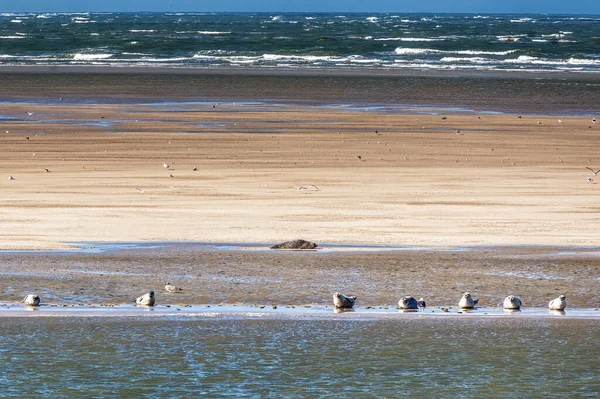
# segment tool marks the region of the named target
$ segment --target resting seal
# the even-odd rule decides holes
[[[137,298],[136,299],[135,301],[137,305],[152,306],[156,305],[155,304],[155,295],[153,291],[150,291],[145,294]]]
[[[274,245],[269,248],[273,249],[314,249],[318,247],[319,246],[315,243],[299,239],[297,240],[289,241]]]
[[[561,311],[565,309],[566,307],[566,299],[565,295],[560,295],[559,297],[551,301],[550,301],[548,305],[550,310],[557,310]]]
[[[522,304],[520,298],[517,297],[513,295],[509,295],[504,299],[503,303],[503,307],[504,309],[513,310],[519,310]]]
[[[425,303],[424,298],[420,298],[417,303],[418,307],[423,309],[424,311],[426,308],[426,301]]]
[[[36,294],[28,294],[21,302],[28,306],[40,306],[40,297]]]
[[[459,302],[458,307],[464,309],[473,309],[478,302],[478,300],[473,300],[471,294],[468,292],[464,292],[463,296]]]
[[[357,298],[356,296],[346,296],[338,292],[337,292],[333,294],[333,301],[336,308],[344,308],[349,309],[353,307]]]
[[[417,310],[418,308],[418,303],[416,299],[414,297],[410,296],[405,296],[399,300],[398,305],[400,309],[405,310],[409,309],[410,310]]]

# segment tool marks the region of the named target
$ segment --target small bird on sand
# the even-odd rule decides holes
[[[338,292],[337,292],[333,294],[333,298],[334,304],[336,308],[342,308],[349,309],[353,307],[357,298],[356,296],[346,296]]]
[[[11,175],[9,175],[8,178],[8,180],[15,180],[15,178]]]
[[[145,191],[145,189],[140,188],[136,188],[136,191],[137,189],[140,193],[144,193]]]
[[[29,294],[25,296],[25,297],[21,302],[28,306],[40,306],[40,297],[36,294]]]
[[[150,291],[145,294],[135,299],[135,303],[138,305],[149,306],[154,306],[155,304],[155,295],[153,291]]]
[[[197,167],[193,167],[192,170],[193,171],[197,171],[198,170]]]
[[[43,168],[43,172],[47,173],[51,171],[47,168]]]
[[[172,285],[168,282],[166,282],[164,286],[165,290],[172,293],[175,292],[184,290],[182,288]]]
[[[588,183],[592,183],[593,181],[594,180],[590,177],[588,177],[587,180]]]
[[[163,166],[166,170],[167,169],[169,168],[169,164],[165,162],[164,164],[163,162]]]
[[[426,301],[425,303],[424,298],[420,298],[417,303],[419,308],[422,308],[424,311],[426,308]]]
[[[591,168],[590,167],[586,167],[586,169],[590,170],[593,174],[595,176],[599,175],[597,174],[600,173],[600,169],[596,171],[595,171]]]

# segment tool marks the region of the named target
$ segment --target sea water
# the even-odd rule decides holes
[[[376,319],[298,318],[221,317],[202,318],[170,317],[5,317],[0,319],[0,388],[1,397],[119,398],[130,397],[209,397],[279,398],[350,397],[356,398],[411,397],[420,398],[599,397],[600,386],[598,354],[600,350],[600,323],[594,319],[528,318],[424,318],[416,317],[381,320]]]
[[[115,66],[246,67],[365,68],[411,68],[441,70],[475,69],[480,70],[571,71],[600,71],[600,15],[508,15],[368,13],[67,13],[0,13],[0,65],[111,65]]]

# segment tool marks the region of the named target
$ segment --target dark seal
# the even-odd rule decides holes
[[[289,241],[274,245],[269,248],[273,249],[314,249],[318,247],[316,243],[299,239],[297,240]]]

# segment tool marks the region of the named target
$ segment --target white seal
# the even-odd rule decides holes
[[[166,291],[173,293],[173,292],[182,291],[183,289],[179,287],[169,284],[171,283],[166,282],[164,287]]]
[[[548,305],[550,310],[557,310],[561,311],[565,309],[566,307],[566,299],[565,295],[560,295],[559,297],[551,301],[550,301]]]
[[[509,295],[504,299],[503,304],[503,308],[506,309],[511,310],[515,310],[520,309],[520,308],[522,304],[520,298],[517,297],[513,295]]]
[[[354,305],[357,298],[356,296],[346,296],[338,292],[337,292],[333,294],[333,301],[336,308],[352,308]]]
[[[137,305],[152,306],[156,305],[155,304],[155,295],[153,291],[150,291],[145,294],[137,298],[136,299],[135,301]]]
[[[28,306],[40,306],[40,298],[38,295],[34,294],[29,294],[25,296],[25,297],[21,302]]]
[[[410,296],[405,296],[399,300],[398,305],[400,309],[404,310],[408,309],[412,310],[416,310],[418,309],[418,305],[417,301],[414,297]]]
[[[459,302],[458,307],[464,309],[473,309],[478,302],[478,300],[474,300],[469,292],[465,292]]]

